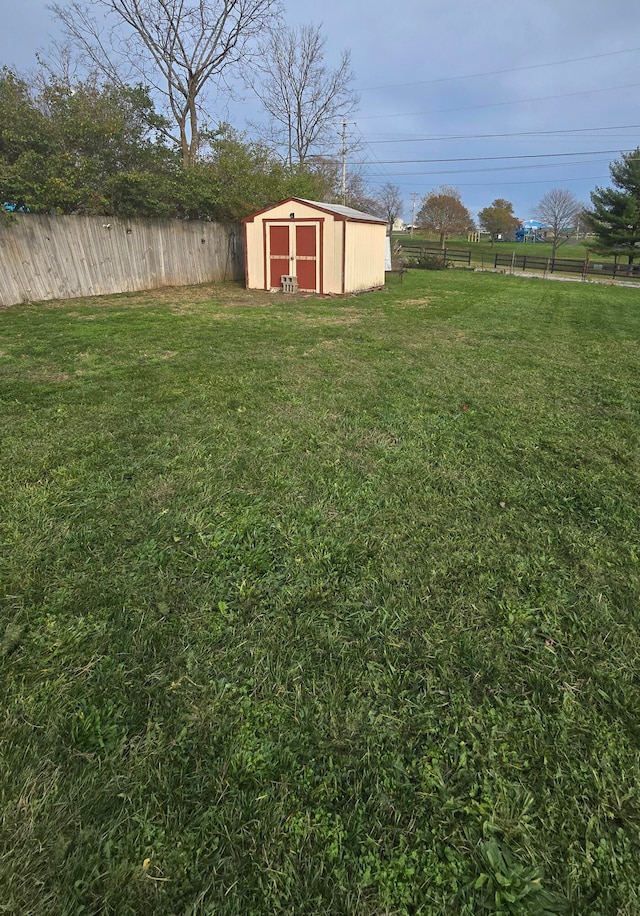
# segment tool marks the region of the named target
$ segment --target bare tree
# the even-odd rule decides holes
[[[448,186],[441,186],[438,190],[433,190],[423,197],[417,216],[417,221],[419,225],[428,231],[436,232],[439,237],[441,247],[445,248],[445,239],[453,235],[460,235],[467,232],[473,221],[468,209],[463,205],[459,189]]]
[[[385,218],[378,200],[372,194],[361,174],[357,172],[352,172],[347,176],[346,185],[346,191],[344,201],[346,205],[360,211],[383,219]],[[342,196],[340,196],[340,202],[342,202]]]
[[[557,248],[566,242],[575,228],[575,223],[578,216],[583,210],[584,206],[569,190],[557,188],[551,190],[545,194],[536,207],[535,214],[552,231],[552,258],[555,257]]]
[[[385,218],[379,200],[368,187],[360,167],[352,168],[347,172],[343,196],[341,163],[334,158],[318,156],[308,156],[305,169],[314,180],[320,199],[328,203],[339,203],[383,219]]]
[[[403,208],[403,202],[400,189],[397,185],[387,182],[381,189],[378,195],[379,208],[387,221],[390,234],[393,230],[394,223],[399,218]]]
[[[78,0],[63,4],[55,4],[51,8],[60,20],[67,36],[80,50],[92,67],[96,67],[113,83],[123,82],[134,77],[163,96],[176,128],[185,168],[196,161],[200,141],[200,120],[203,97],[210,83],[222,79],[230,69],[242,61],[245,65],[257,39],[279,14],[279,0],[96,0],[89,6]],[[91,7],[101,7],[105,14],[104,27],[93,17]]]
[[[325,62],[325,40],[318,26],[304,25],[298,28],[271,30],[263,44],[258,71],[246,77],[270,118],[269,126],[260,130],[263,138],[278,145],[284,152],[284,157],[291,167],[295,162],[303,164],[310,155],[321,155],[334,145],[339,121],[349,116],[357,106],[358,98],[353,88],[354,75],[351,68],[350,51],[343,51],[335,69],[329,69]]]

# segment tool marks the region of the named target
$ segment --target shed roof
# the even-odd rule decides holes
[[[386,224],[386,220],[371,214],[368,214],[350,207],[339,205],[313,201],[304,199],[299,199],[303,202],[330,212],[343,217],[348,220],[357,221],[378,222]]]
[[[305,204],[329,213],[342,220],[358,222],[378,223],[386,225],[386,220],[381,218],[349,207],[336,204],[314,201],[301,198],[291,197],[271,206],[263,209],[244,218],[243,221],[252,221],[254,217],[266,212],[274,207],[290,202],[296,202]]]

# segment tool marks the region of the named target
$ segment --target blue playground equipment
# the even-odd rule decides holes
[[[518,242],[542,242],[546,241],[543,231],[550,228],[542,223],[535,220],[524,220],[514,234]]]

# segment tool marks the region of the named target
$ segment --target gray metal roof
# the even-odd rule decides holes
[[[380,218],[380,217],[365,213],[349,207],[341,205],[296,198],[302,202],[336,214],[350,220],[359,221],[373,221],[385,224],[386,220]]]

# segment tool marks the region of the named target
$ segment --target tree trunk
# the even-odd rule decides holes
[[[190,158],[189,145],[186,128],[186,118],[181,118],[177,120],[179,131],[181,152],[182,150],[183,166],[186,170],[190,163]]]
[[[191,139],[189,147],[189,158],[188,167],[194,164],[197,158],[199,147],[199,130],[197,113],[195,105],[195,100],[192,100],[190,107],[190,123]]]

